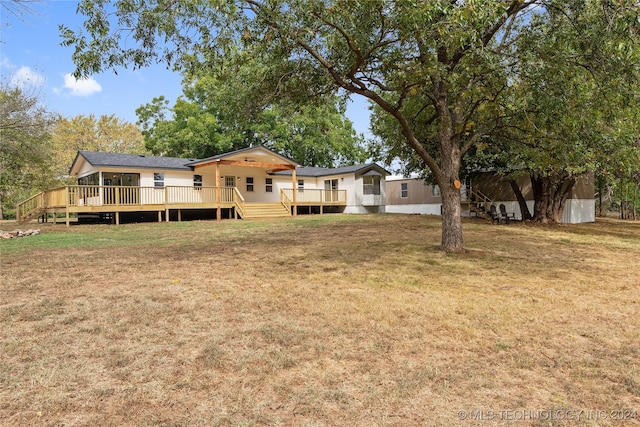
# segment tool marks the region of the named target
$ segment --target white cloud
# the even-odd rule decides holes
[[[13,74],[9,81],[9,85],[15,87],[23,88],[30,87],[41,87],[45,84],[46,77],[32,70],[27,66],[22,66]]]
[[[72,96],[84,97],[93,95],[102,91],[101,85],[95,80],[91,78],[76,79],[73,75],[69,73],[64,76],[64,88],[69,90],[69,94]],[[56,90],[55,92],[57,93],[60,91]]]
[[[8,70],[12,70],[14,67],[6,56],[2,56],[2,57],[0,60],[0,68],[7,68]]]

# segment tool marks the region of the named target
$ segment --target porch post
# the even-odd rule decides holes
[[[221,221],[221,182],[220,167],[219,162],[215,162],[214,165],[215,165],[216,187],[216,201],[217,205],[216,218],[217,221]]]
[[[66,195],[65,212],[65,216],[66,226],[68,227],[70,226],[69,209],[70,201],[70,197],[69,186],[66,186]]]
[[[297,181],[296,170],[295,166],[292,170],[292,193],[293,201],[292,199],[293,213],[293,217],[297,216]]]

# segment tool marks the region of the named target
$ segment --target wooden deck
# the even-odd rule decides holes
[[[169,211],[177,210],[179,219],[181,210],[213,209],[217,210],[216,219],[221,219],[221,209],[231,209],[235,218],[260,217],[260,212],[264,210],[264,203],[260,203],[262,209],[255,209],[254,204],[246,203],[237,187],[179,187],[175,186],[155,187],[123,186],[79,186],[65,186],[39,193],[17,205],[16,218],[20,223],[45,215],[64,213],[67,226],[70,222],[70,215],[95,214],[113,214],[117,225],[119,221],[119,214],[125,212],[158,212],[158,220],[162,222],[162,213],[169,221]],[[301,190],[283,189],[280,194],[280,202],[271,204],[268,216],[273,216],[279,205],[285,216],[296,214],[297,206],[321,206],[346,206],[346,190],[327,190],[309,189]]]

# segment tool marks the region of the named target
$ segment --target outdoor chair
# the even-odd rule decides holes
[[[490,215],[492,222],[492,224],[495,224],[495,222],[501,223],[501,216],[497,211],[496,206],[492,204],[490,207],[489,215]]]
[[[506,207],[504,204],[500,204],[499,208],[500,210],[500,215],[501,219],[505,219],[507,224],[509,224],[511,219],[515,221],[515,213],[513,212],[509,213],[506,211]]]

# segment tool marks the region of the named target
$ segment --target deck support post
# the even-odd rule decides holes
[[[120,215],[119,211],[116,211],[115,214],[115,219],[116,225],[120,225]]]
[[[161,223],[162,221],[162,212],[160,209],[158,212],[158,222]]]
[[[216,204],[217,202],[216,219],[217,221],[221,221],[221,181],[220,166],[219,162],[215,162],[214,165],[215,165],[216,187]]]
[[[66,226],[69,227],[70,225],[69,213],[70,197],[70,193],[69,188],[67,185],[65,188],[65,218]]]
[[[181,222],[181,209],[178,209],[178,222]]]
[[[292,188],[293,188],[292,193],[293,201],[292,199],[293,216],[296,217],[297,215],[297,178],[295,166],[292,170]]]

